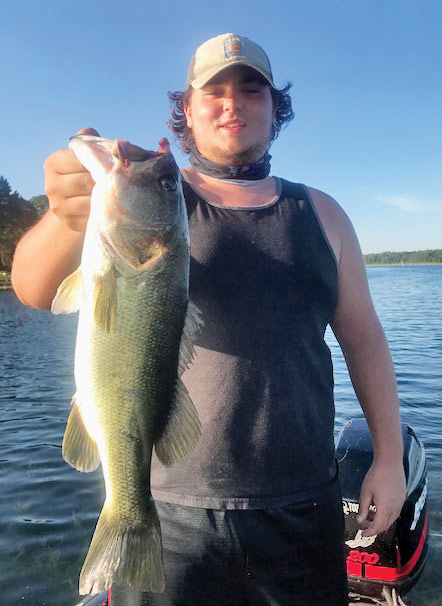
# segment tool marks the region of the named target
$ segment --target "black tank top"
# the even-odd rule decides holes
[[[330,352],[324,340],[325,329],[335,310],[337,298],[337,264],[305,186],[278,179],[279,193],[268,205],[250,208],[218,206],[203,199],[184,181],[183,186],[188,210],[191,242],[190,298],[200,308],[205,323],[197,343],[197,355],[183,379],[198,410],[202,424],[202,436],[194,452],[180,464],[166,469],[153,457],[151,480],[153,497],[162,501],[209,508],[261,508],[281,506],[307,497],[335,476],[333,376]]]

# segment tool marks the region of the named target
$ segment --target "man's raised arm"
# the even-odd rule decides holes
[[[16,249],[11,273],[12,285],[19,299],[25,304],[38,309],[49,309],[59,284],[79,266],[82,246],[89,212],[90,196],[94,183],[89,173],[79,162],[71,150],[60,150],[51,155],[45,162],[45,186],[49,201],[49,209],[42,219],[23,236]],[[83,129],[80,134],[99,135],[94,129]]]

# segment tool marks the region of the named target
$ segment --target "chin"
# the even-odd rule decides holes
[[[217,152],[215,162],[226,165],[238,166],[251,164],[263,157],[268,147],[256,146],[245,147],[241,146],[230,146],[229,148],[223,149],[218,149]],[[216,154],[210,154],[214,157]]]

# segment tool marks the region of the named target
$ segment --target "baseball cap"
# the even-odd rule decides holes
[[[191,86],[196,89],[203,87],[207,82],[220,72],[233,65],[243,65],[251,67],[258,72],[275,88],[269,59],[263,48],[251,40],[233,33],[225,33],[209,39],[197,48],[190,62],[187,77],[187,87]]]

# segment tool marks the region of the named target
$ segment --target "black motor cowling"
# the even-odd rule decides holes
[[[406,499],[399,518],[387,532],[373,537],[363,537],[356,519],[359,508],[359,495],[363,479],[372,462],[373,452],[370,434],[365,419],[353,419],[346,423],[339,436],[336,448],[345,519],[345,536],[348,578],[350,591],[363,596],[382,599],[382,587],[396,588],[398,594],[403,595],[415,585],[424,567],[428,551],[428,525],[427,480],[425,451],[422,443],[408,425],[402,423],[402,432],[404,444],[404,467],[407,486],[406,491]]]

